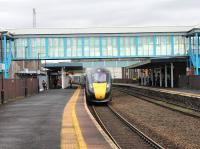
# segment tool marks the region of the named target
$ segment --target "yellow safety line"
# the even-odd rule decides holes
[[[62,124],[61,131],[61,149],[79,149],[77,148],[83,149],[87,149],[87,146],[83,137],[81,131],[77,117],[75,107],[76,109],[76,104],[81,90],[79,86],[78,88],[70,99],[68,103],[65,107],[63,114]]]

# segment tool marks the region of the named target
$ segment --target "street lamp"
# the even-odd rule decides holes
[[[40,53],[38,51],[38,70],[37,74],[39,74],[39,59]]]
[[[37,75],[41,74],[40,73],[41,63],[41,57],[40,59],[41,56],[40,55],[44,54],[45,55],[47,53],[38,52],[38,56],[37,61],[38,59],[38,66],[37,64],[38,68]],[[44,65],[45,69],[45,76],[47,76],[46,63],[46,58],[45,61]],[[39,80],[39,77],[38,78]]]

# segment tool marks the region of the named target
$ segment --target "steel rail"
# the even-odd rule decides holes
[[[111,134],[106,127],[102,121],[99,115],[98,114],[98,113],[93,105],[91,105],[93,111],[97,120],[101,126],[102,128],[114,143],[119,149],[121,149],[120,145],[119,145],[115,139],[113,138]]]
[[[132,124],[128,121],[115,110],[109,105],[108,106],[108,107],[121,121],[125,124],[133,131],[139,135],[142,139],[153,147],[153,148],[158,149],[164,149],[164,147],[163,147],[157,143],[152,139],[146,135]]]

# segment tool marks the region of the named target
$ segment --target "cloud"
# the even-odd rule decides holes
[[[37,17],[37,27],[73,27],[96,26],[132,26],[167,25],[194,25],[200,23],[200,9],[197,7],[200,6],[200,1],[196,0],[159,0],[161,1],[153,0],[139,0],[141,1],[135,0],[33,0],[0,0],[0,26],[7,28],[15,28],[32,27],[32,9],[36,7]]]

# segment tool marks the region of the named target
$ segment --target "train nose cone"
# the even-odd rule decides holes
[[[95,96],[96,99],[100,100],[105,99],[106,89],[106,83],[93,83],[93,87]]]

